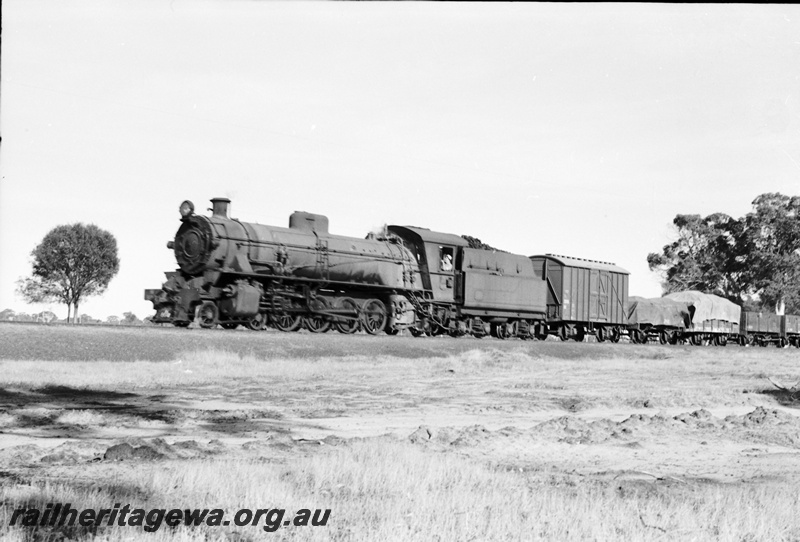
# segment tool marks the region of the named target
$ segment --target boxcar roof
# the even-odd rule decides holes
[[[629,275],[630,273],[626,270],[612,263],[558,255],[550,254],[546,254],[544,255],[538,255],[530,256],[531,259],[536,258],[541,258],[551,260],[566,266],[607,271]]]
[[[468,246],[468,241],[457,235],[431,231],[430,229],[408,226],[401,226],[393,225],[388,227],[389,230],[401,236],[408,235],[419,237],[424,242],[460,246]]]

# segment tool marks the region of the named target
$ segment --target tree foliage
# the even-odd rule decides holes
[[[92,224],[88,225],[76,224],[58,226],[45,235],[42,241],[31,253],[33,268],[32,276],[18,280],[18,291],[26,301],[34,303],[54,301],[66,304],[68,309],[67,322],[73,309],[76,315],[81,301],[89,296],[102,294],[119,269],[116,240],[112,234]]]
[[[752,202],[753,210],[744,217],[736,219],[722,213],[715,213],[705,217],[698,215],[677,215],[673,222],[678,239],[664,247],[660,253],[650,253],[647,258],[650,269],[662,273],[664,293],[686,290],[695,290],[719,295],[741,304],[750,304],[754,295],[761,307],[781,310],[784,305],[794,311],[800,311],[800,197],[791,197],[769,192],[758,197]]]
[[[483,242],[478,238],[467,235],[461,235],[461,237],[467,241],[469,248],[487,250],[506,253],[507,252],[493,247]]]
[[[743,244],[745,249],[743,257],[748,273],[748,280],[751,287],[759,296],[765,306],[774,307],[781,311],[784,307],[789,308],[795,313],[800,309],[800,197],[790,197],[777,193],[766,193],[753,200],[753,210],[742,219],[744,226]]]

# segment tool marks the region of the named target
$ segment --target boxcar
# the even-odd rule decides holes
[[[562,340],[573,339],[581,342],[587,334],[594,334],[599,342],[609,339],[617,342],[627,322],[626,307],[628,299],[629,272],[615,264],[550,254],[530,256],[535,272],[542,274],[547,285],[547,316],[550,333],[558,335]]]

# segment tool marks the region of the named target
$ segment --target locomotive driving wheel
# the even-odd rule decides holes
[[[355,333],[358,329],[360,324],[358,316],[359,312],[358,305],[352,298],[346,297],[339,299],[336,303],[337,310],[342,310],[351,312],[353,316],[338,316],[333,325],[339,333],[350,334]]]
[[[330,305],[325,297],[318,297],[309,301],[309,307],[312,312],[312,315],[306,316],[303,319],[304,326],[312,333],[322,333],[326,332],[330,329],[331,325],[330,317],[322,314],[313,314],[316,312],[323,312],[328,310]]]
[[[303,323],[303,318],[299,315],[289,313],[286,309],[292,304],[278,297],[272,298],[272,313],[270,316],[270,320],[273,326],[280,331],[287,332],[297,331]]]
[[[209,329],[215,327],[218,322],[218,309],[216,305],[213,301],[205,301],[199,306],[197,314],[197,319],[201,327]]]
[[[283,314],[281,315],[273,315],[271,318],[273,326],[280,331],[287,332],[297,331],[300,327],[302,323],[302,317],[298,315]]]
[[[379,299],[368,299],[364,304],[362,308],[362,324],[366,332],[370,334],[375,335],[383,331],[388,319],[385,305]]]

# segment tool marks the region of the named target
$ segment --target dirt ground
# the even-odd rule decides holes
[[[434,338],[347,336],[331,334],[153,329],[75,329],[38,326],[3,326],[0,332],[0,430],[0,476],[14,477],[28,471],[119,459],[193,458],[222,454],[281,458],[346,441],[388,435],[432,450],[463,455],[519,469],[535,469],[595,478],[758,483],[771,480],[800,481],[800,397],[772,386],[767,377],[788,385],[800,380],[800,351],[785,349],[674,347]],[[92,384],[91,374],[82,382],[59,383],[58,377],[37,376],[37,367],[69,366],[78,360],[97,361],[99,371],[130,371],[149,359],[162,364],[146,366],[148,382],[138,385]],[[159,382],[159,372],[179,374],[178,380]],[[260,367],[252,376],[242,367],[248,364]],[[23,367],[11,377],[2,370]]]

